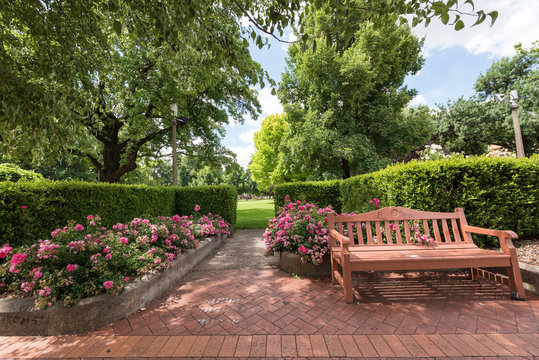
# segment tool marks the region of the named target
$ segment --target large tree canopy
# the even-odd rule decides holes
[[[421,42],[412,35],[408,27],[401,27],[389,22],[384,28],[366,27],[355,32],[348,42],[345,34],[334,34],[329,42],[320,40],[312,48],[297,44],[290,47],[287,70],[283,75],[279,91],[280,98],[285,107],[290,128],[285,143],[287,154],[284,167],[292,173],[303,174],[311,178],[340,178],[377,169],[391,160],[392,155],[401,155],[428,139],[427,129],[423,127],[408,127],[407,120],[401,113],[415,93],[402,86],[405,76],[417,72],[421,67],[423,60],[420,55]],[[306,31],[314,33],[325,24],[340,23],[344,19],[335,19],[327,11],[320,11],[311,14]]]
[[[492,144],[500,145],[509,149],[515,150],[515,137],[510,107],[507,102],[501,103],[495,99],[497,94],[504,94],[507,100],[511,90],[517,90],[519,98],[518,102],[519,106],[518,111],[525,151],[528,155],[539,151],[539,43],[536,42],[530,49],[524,49],[520,45],[516,46],[516,55],[512,57],[506,57],[494,62],[485,74],[480,75],[476,81],[475,86],[476,94],[468,99],[461,98],[454,102],[450,102],[447,106],[441,106],[436,117],[436,135],[441,144],[449,151],[462,152],[466,154],[482,154],[487,152],[487,145]]]

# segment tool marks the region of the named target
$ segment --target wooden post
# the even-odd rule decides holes
[[[525,156],[524,148],[523,143],[520,125],[518,117],[518,105],[515,101],[515,103],[511,103],[512,116],[515,136],[516,152],[516,157],[519,158],[524,158]]]
[[[177,141],[176,136],[177,128],[176,130],[177,122],[177,104],[174,104],[170,106],[174,117],[172,121],[172,184],[173,186],[177,186],[177,154],[176,143]]]

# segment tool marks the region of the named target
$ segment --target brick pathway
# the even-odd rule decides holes
[[[477,359],[508,358],[539,359],[539,296],[532,295],[527,301],[511,301],[507,289],[487,281],[472,282],[462,275],[427,274],[422,276],[372,275],[354,276],[354,284],[361,297],[359,304],[345,304],[341,287],[331,285],[328,279],[296,279],[276,269],[194,271],[145,309],[115,323],[79,336],[45,337],[0,337],[0,358],[126,358],[331,358],[352,357],[375,358],[470,358]]]

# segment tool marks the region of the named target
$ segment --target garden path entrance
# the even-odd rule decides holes
[[[462,275],[367,275],[354,277],[354,285],[362,297],[360,304],[345,304],[340,287],[331,285],[329,278],[303,279],[292,277],[276,268],[277,259],[260,257],[263,250],[262,230],[239,230],[223,246],[165,294],[151,303],[148,307],[112,324],[78,336],[50,337],[0,337],[0,357],[23,358],[37,357],[42,358],[220,358],[224,357],[247,358],[339,358],[343,357],[366,358],[471,358],[476,359],[504,358],[539,359],[539,296],[531,295],[527,301],[511,300],[507,289],[487,281],[473,282]]]

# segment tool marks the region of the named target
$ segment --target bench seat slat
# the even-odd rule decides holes
[[[397,244],[401,244],[403,243],[402,240],[401,228],[400,227],[399,221],[394,221],[393,223],[395,226],[395,232],[396,236]]]
[[[432,222],[433,228],[435,240],[438,243],[442,243],[442,241],[438,225],[438,221],[439,220],[436,219],[432,220]]]
[[[389,223],[388,221],[384,221],[384,226],[387,243],[385,244],[390,245],[394,244],[393,243],[392,235]]]
[[[449,231],[446,219],[441,219],[442,225],[445,241],[446,242],[452,242]]]
[[[373,241],[372,230],[371,223],[372,222],[368,221],[366,223],[366,229],[367,235],[368,245],[373,245]]]
[[[451,225],[454,236],[456,242],[461,242],[462,240],[459,233],[459,230],[456,219],[451,219]]]
[[[376,232],[377,242],[378,245],[383,244],[383,240],[381,230],[380,223],[381,222],[377,221],[375,223]]]
[[[364,245],[363,231],[362,227],[362,223],[360,222],[356,222],[356,229],[358,241],[359,246],[360,245]]]

